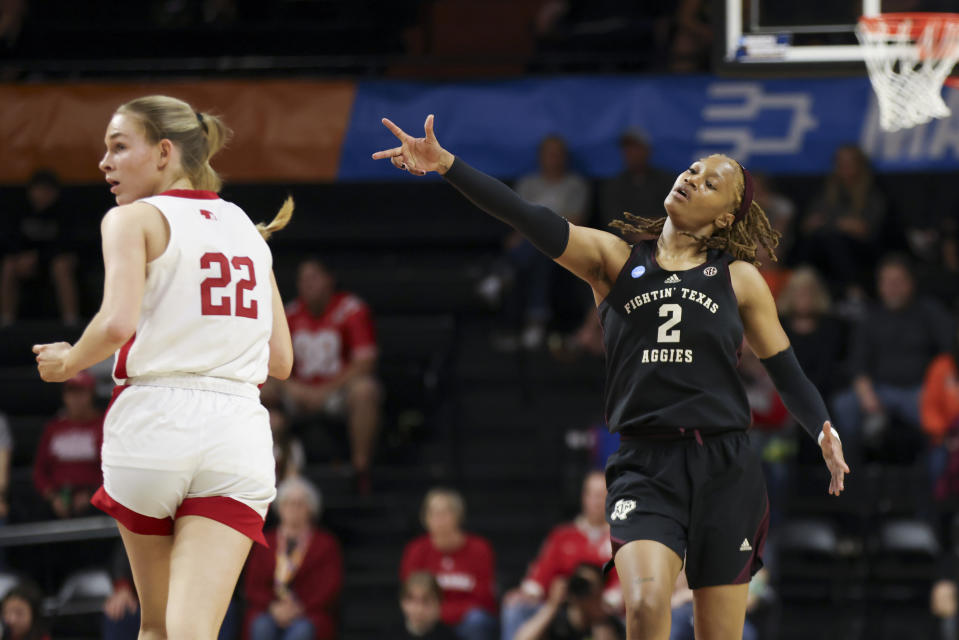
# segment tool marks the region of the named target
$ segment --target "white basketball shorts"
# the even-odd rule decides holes
[[[265,545],[262,529],[267,510],[275,495],[275,467],[272,437],[267,410],[261,404],[256,386],[203,376],[159,376],[137,378],[116,389],[105,419],[102,458],[104,484],[91,501],[131,531],[148,535],[172,535],[174,519],[187,515],[204,516],[227,525]]]

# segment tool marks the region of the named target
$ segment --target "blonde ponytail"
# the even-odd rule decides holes
[[[196,189],[218,191],[222,186],[222,180],[210,164],[210,160],[230,139],[232,132],[222,119],[215,115],[197,112],[186,102],[169,96],[153,95],[135,99],[120,106],[115,113],[133,114],[142,124],[145,135],[150,143],[155,144],[166,138],[180,148],[183,171]]]
[[[286,227],[290,221],[294,210],[294,199],[289,195],[271,222],[267,224],[259,223],[256,226],[264,240],[269,240],[271,236],[274,232],[279,231]]]

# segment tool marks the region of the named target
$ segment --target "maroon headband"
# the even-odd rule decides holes
[[[742,171],[744,179],[744,194],[738,211],[735,216],[734,223],[744,219],[750,208],[753,200],[753,182],[750,173],[737,161]]]

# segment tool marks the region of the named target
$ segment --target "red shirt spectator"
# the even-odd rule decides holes
[[[300,263],[297,280],[298,299],[288,306],[287,315],[295,356],[293,375],[280,386],[280,394],[296,414],[332,414],[346,418],[351,444],[351,461],[355,472],[356,488],[361,495],[371,492],[370,468],[380,423],[381,390],[375,375],[377,352],[374,327],[369,308],[356,295],[335,291],[335,277],[321,261],[311,258]]]
[[[581,495],[581,514],[572,522],[559,525],[551,531],[530,567],[519,589],[509,592],[504,599],[504,606],[512,606],[521,601],[531,604],[543,602],[557,578],[568,579],[578,566],[583,563],[602,566],[613,557],[609,529],[605,516],[606,487],[604,472],[592,471],[584,478]],[[606,578],[604,598],[611,607],[618,609],[622,607],[623,601],[617,573],[613,568]]]
[[[442,551],[434,546],[428,533],[410,542],[404,551],[400,574],[401,582],[415,571],[427,571],[435,577],[443,592],[441,615],[442,622],[452,626],[458,624],[469,610],[478,607],[491,612],[496,612],[496,600],[493,590],[495,555],[489,542],[480,536],[464,534],[463,544],[457,549]]]
[[[65,383],[63,394],[64,411],[45,425],[37,450],[33,472],[34,483],[37,491],[47,499],[58,517],[66,517],[84,512],[88,509],[88,502],[94,490],[102,484],[100,453],[103,436],[103,414],[94,407],[93,400],[95,381],[89,373],[82,372]]]
[[[585,563],[602,567],[611,557],[612,550],[608,527],[592,527],[585,518],[581,516],[572,522],[559,525],[553,529],[547,538],[537,558],[533,561],[521,586],[522,590],[539,599],[544,598],[555,579],[570,577],[579,565]],[[609,600],[619,601],[619,597],[609,594],[618,592],[618,577],[615,571],[611,571],[606,582],[606,590]]]
[[[400,571],[401,583],[415,571],[427,571],[435,577],[443,593],[441,619],[443,623],[452,626],[458,625],[471,610],[480,609],[492,614],[497,610],[494,583],[495,554],[489,542],[483,538],[463,531],[461,525],[465,510],[461,496],[456,491],[435,488],[426,495],[423,507],[423,521],[428,533],[411,541],[404,550]]]
[[[247,608],[245,629],[248,637],[251,626],[277,628],[286,628],[303,618],[312,625],[313,639],[328,640],[337,637],[337,613],[343,580],[343,559],[340,545],[333,535],[311,524],[319,515],[319,494],[311,484],[296,475],[282,483],[278,489],[276,504],[280,515],[280,527],[265,534],[268,548],[257,544],[252,550],[246,567],[245,588]]]
[[[287,308],[287,317],[293,342],[295,359],[294,375],[298,381],[317,385],[325,383],[339,375],[354,359],[376,354],[375,332],[371,314],[367,305],[355,295],[344,292],[336,292],[330,297],[329,302],[319,314],[314,314],[301,298],[290,303]]]
[[[942,443],[947,433],[959,424],[959,375],[957,375],[956,358],[951,354],[942,354],[933,360],[926,373],[920,400],[920,410],[923,429],[935,445]]]

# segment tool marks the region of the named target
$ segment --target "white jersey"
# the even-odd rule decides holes
[[[116,354],[114,377],[118,384],[136,377],[192,374],[222,378],[245,383],[258,384],[264,382],[268,373],[269,341],[272,329],[272,291],[270,279],[272,256],[268,246],[243,210],[208,191],[175,190],[141,200],[159,209],[168,222],[170,231],[169,243],[163,254],[147,264],[145,289],[136,333]]]

